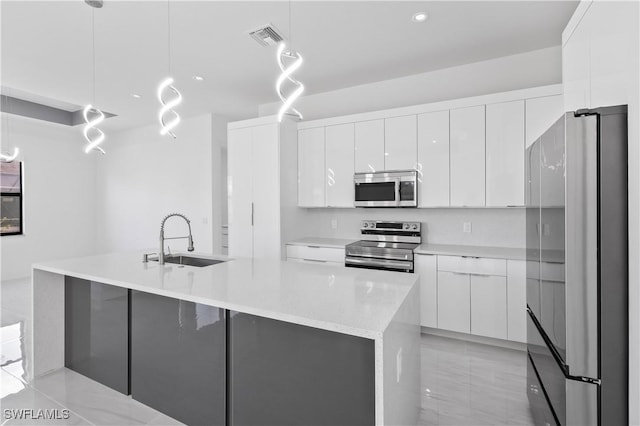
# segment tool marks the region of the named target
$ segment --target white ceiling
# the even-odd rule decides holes
[[[298,75],[310,94],[519,53],[561,44],[561,33],[578,1],[449,1],[445,2],[365,1],[296,1],[291,4],[293,46],[304,56],[305,62]],[[274,47],[262,48],[245,32],[269,21],[288,36],[288,2],[186,1],[172,0],[170,4],[172,59],[172,74],[185,99],[178,111],[185,117],[211,111],[235,120],[257,116],[257,105],[278,100],[273,86],[278,73]],[[92,86],[91,47],[91,9],[82,1],[4,1],[0,2],[2,23],[2,86],[71,104],[83,105],[91,101]],[[161,79],[167,75],[167,2],[105,0],[104,8],[95,10],[96,106],[119,115],[104,123],[105,130],[115,130],[155,122],[157,109],[155,90]],[[430,18],[423,24],[411,23],[411,16],[418,11],[426,11]],[[204,76],[206,81],[197,82],[190,77],[196,74]],[[142,94],[142,99],[131,98],[130,93]]]

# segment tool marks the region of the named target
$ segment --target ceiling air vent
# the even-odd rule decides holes
[[[263,47],[272,46],[276,45],[284,39],[283,35],[271,24],[269,23],[248,32],[251,37]]]

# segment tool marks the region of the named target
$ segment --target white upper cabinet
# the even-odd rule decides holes
[[[298,205],[302,207],[321,207],[325,206],[325,127],[319,127],[318,128],[304,129],[298,131]]]
[[[573,111],[583,108],[592,108],[623,104],[627,104],[637,81],[637,66],[633,65],[638,56],[638,1],[594,1],[589,3],[584,2],[578,7],[563,34],[562,62],[563,66],[564,111]]]
[[[530,146],[564,114],[563,103],[563,95],[550,96],[528,99],[525,102],[525,131],[526,149]]]
[[[355,134],[355,172],[368,172],[383,171],[385,167],[384,153],[385,151],[385,142],[384,119],[356,122],[354,130]]]
[[[418,135],[418,162],[417,166],[418,174],[418,197],[419,207],[438,207],[449,206],[449,110],[419,114],[417,119]]]
[[[524,101],[514,101],[486,105],[486,205],[494,207],[509,206],[524,206],[524,176],[525,126],[525,108]]]
[[[576,28],[571,37],[563,47],[562,59],[563,75],[563,84],[565,111],[574,111],[581,108],[587,108],[590,104],[590,90],[589,85],[590,77],[589,54],[589,34],[586,26],[581,25]]]
[[[385,137],[385,166],[385,170],[408,170],[416,168],[417,158],[417,132],[416,115],[410,115],[385,119],[384,129]]]
[[[485,206],[485,105],[475,106],[450,110],[450,202],[451,206]]]
[[[328,207],[354,207],[354,183],[353,179],[354,169],[354,123],[347,124],[329,126],[325,128],[325,151],[326,173],[326,203]]]

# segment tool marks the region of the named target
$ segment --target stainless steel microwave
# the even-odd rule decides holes
[[[367,173],[358,173],[354,174],[354,181],[355,207],[417,207],[417,172],[414,170],[402,170],[400,171],[390,171]]]

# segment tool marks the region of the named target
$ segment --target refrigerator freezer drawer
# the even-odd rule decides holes
[[[566,425],[566,400],[565,377],[564,372],[557,362],[538,329],[529,315],[527,317],[527,347],[530,358],[534,365],[552,408],[560,424]]]
[[[530,410],[534,421],[536,425],[550,426],[558,424],[545,396],[543,387],[539,381],[530,357],[528,355],[527,360],[527,395],[529,402]]]
[[[527,344],[530,361],[535,368],[543,389],[559,424],[570,426],[598,426],[598,385],[567,378],[564,371],[560,366],[530,316],[528,316],[527,331]],[[538,412],[538,417],[547,418],[544,414]],[[532,409],[535,408],[532,401]]]

